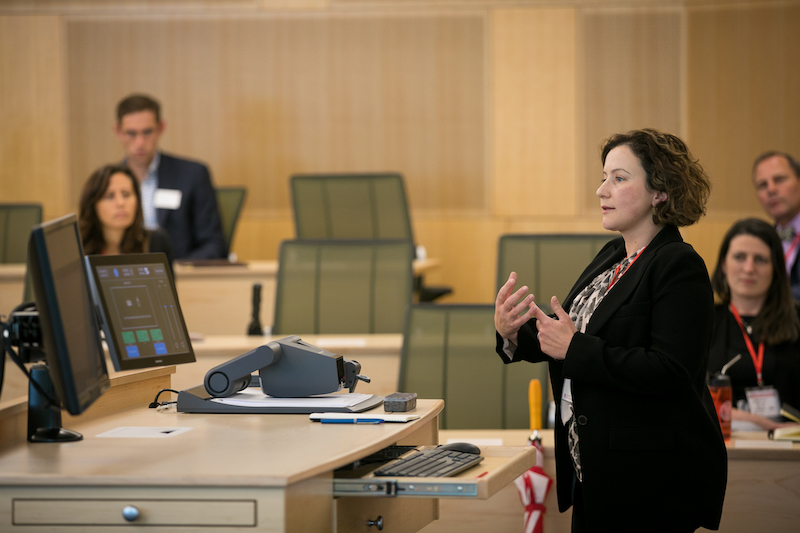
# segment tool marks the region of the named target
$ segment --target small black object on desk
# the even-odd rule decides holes
[[[476,445],[472,443],[466,442],[453,442],[438,446],[438,449],[454,451],[479,455],[481,452],[480,448]]]
[[[414,409],[416,406],[417,393],[393,393],[388,395],[384,399],[384,410],[387,412],[405,412]]]
[[[261,290],[263,286],[259,283],[253,284],[251,321],[249,324],[247,333],[248,335],[259,336],[263,335],[263,329],[260,320]]]

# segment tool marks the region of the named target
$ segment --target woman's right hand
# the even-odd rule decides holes
[[[496,329],[499,335],[517,345],[517,335],[520,328],[533,317],[534,311],[537,307],[534,303],[534,295],[530,294],[526,295],[529,289],[526,285],[513,293],[518,275],[512,271],[507,281],[500,289],[496,299],[494,320]]]

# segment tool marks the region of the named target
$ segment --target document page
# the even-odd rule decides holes
[[[312,407],[323,411],[327,408],[340,408],[351,407],[371,398],[372,394],[350,393],[340,393],[298,398],[277,398],[266,395],[257,387],[250,387],[227,398],[214,398],[209,401],[223,404],[246,407]]]

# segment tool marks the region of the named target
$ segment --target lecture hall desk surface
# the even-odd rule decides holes
[[[111,389],[84,414],[77,417],[64,416],[64,426],[82,432],[83,441],[55,444],[31,444],[26,441],[26,406],[24,398],[0,404],[0,530],[84,532],[90,526],[100,526],[105,531],[125,528],[151,532],[210,530],[217,532],[250,531],[286,532],[368,531],[367,523],[382,517],[385,531],[415,532],[434,520],[438,513],[439,490],[462,497],[489,498],[534,464],[536,458],[529,447],[496,447],[484,450],[485,462],[459,476],[428,485],[431,478],[398,478],[398,497],[374,496],[375,480],[356,480],[343,488],[335,470],[393,444],[430,445],[438,443],[438,415],[444,406],[441,400],[419,400],[415,412],[421,419],[404,424],[352,425],[309,422],[308,415],[218,415],[179,413],[172,407],[150,409],[146,407],[158,390],[170,386],[175,367],[113,374]],[[153,438],[110,438],[97,436],[120,427],[191,429]],[[122,515],[125,507],[136,507],[135,520],[129,523]]]

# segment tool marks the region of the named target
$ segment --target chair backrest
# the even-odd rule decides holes
[[[42,223],[42,204],[0,204],[0,263],[25,263],[27,259],[27,247],[32,226]]]
[[[517,272],[517,288],[527,285],[535,296],[537,304],[544,312],[551,313],[550,298],[554,295],[562,302],[580,275],[607,242],[619,235],[612,233],[603,234],[512,234],[500,236],[498,249],[497,289],[506,282],[511,271]]]
[[[547,363],[532,364],[525,362],[504,364],[495,352],[494,306],[490,304],[412,304],[408,310],[404,327],[399,383],[400,392],[415,392],[421,398],[443,398],[446,404],[439,423],[442,429],[528,429],[530,425],[528,390],[530,380],[537,377],[543,385],[542,427],[547,427]]]
[[[373,174],[320,174],[291,176],[291,187],[297,239],[406,239],[414,242],[403,177],[396,173],[377,173]]]
[[[246,195],[246,188],[242,187],[220,187],[216,189],[216,198],[222,226],[226,249],[230,251],[236,227]]]
[[[273,334],[402,333],[405,308],[410,304],[413,286],[412,275],[413,244],[405,240],[329,240],[286,240],[280,245],[273,330]]]

